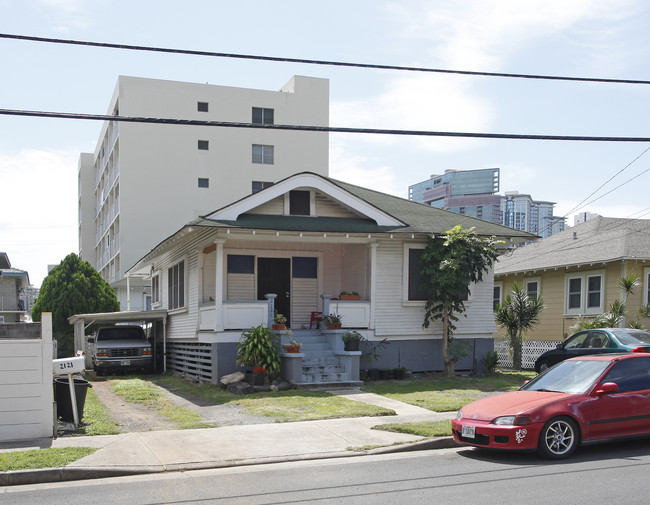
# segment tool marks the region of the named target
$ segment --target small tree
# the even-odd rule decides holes
[[[496,245],[498,242],[493,238],[478,237],[473,228],[464,231],[460,225],[448,231],[442,236],[429,239],[420,261],[422,278],[420,286],[426,294],[426,301],[423,327],[428,329],[430,322],[440,320],[443,326],[442,349],[445,376],[455,375],[455,363],[464,356],[464,346],[450,345],[458,316],[466,311],[464,303],[470,293],[470,284],[482,281],[484,273],[488,272],[497,257]]]
[[[119,311],[119,303],[113,289],[88,262],[82,261],[77,255],[72,253],[67,256],[59,265],[53,268],[43,282],[33,308],[32,315],[34,321],[40,321],[42,312],[52,312],[52,324],[54,335],[58,342],[58,355],[62,357],[71,356],[74,352],[73,338],[74,328],[68,323],[68,318],[75,314]]]
[[[531,297],[515,282],[513,286],[513,290],[497,307],[494,312],[496,322],[506,330],[509,338],[509,346],[513,354],[513,368],[521,371],[522,355],[523,334],[539,323],[542,312],[544,308],[542,297]]]

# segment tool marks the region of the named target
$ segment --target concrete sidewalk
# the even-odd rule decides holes
[[[396,412],[395,416],[351,418],[287,423],[255,424],[207,429],[141,432],[89,437],[64,437],[49,441],[45,447],[88,447],[99,448],[96,452],[61,468],[28,471],[0,472],[0,485],[10,485],[96,478],[125,475],[246,465],[278,462],[353,456],[383,452],[391,452],[455,446],[450,437],[427,441],[417,436],[370,429],[378,424],[430,421],[451,419],[456,413],[436,413],[425,409],[354,389],[329,391],[349,399],[390,408]],[[12,451],[43,447],[36,444],[34,446],[13,447]]]

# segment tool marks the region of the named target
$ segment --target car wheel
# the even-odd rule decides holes
[[[557,417],[548,421],[544,426],[540,434],[538,446],[538,452],[541,456],[552,459],[559,459],[569,457],[576,449],[579,442],[579,434],[577,425],[573,420],[567,417]]]
[[[544,359],[539,362],[537,368],[537,372],[540,373],[544,371],[550,367],[549,361]]]

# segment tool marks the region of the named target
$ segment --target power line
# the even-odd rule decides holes
[[[383,129],[297,125],[267,124],[181,119],[121,116],[62,112],[20,110],[12,109],[0,109],[0,115],[5,115],[48,118],[53,119],[63,119],[109,121],[174,125],[191,126],[202,126],[257,129],[303,131],[338,133],[353,133],[410,136],[475,138],[521,140],[583,141],[592,142],[650,142],[650,137],[569,136],[561,135],[537,135],[468,132],[453,132],[418,130]]]
[[[619,79],[548,75],[474,71],[419,67],[348,62],[255,55],[169,48],[75,40],[21,35],[0,33],[0,38],[49,43],[141,51],[201,56],[279,62],[359,68],[370,69],[449,74],[510,78],[564,81],[623,84],[650,84],[650,80]]]

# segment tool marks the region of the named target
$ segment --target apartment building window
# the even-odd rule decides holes
[[[566,315],[581,315],[579,314],[593,315],[602,313],[604,309],[604,295],[603,291],[604,281],[604,273],[600,272],[592,272],[581,274],[568,274],[565,278],[566,293],[565,298]]]
[[[197,101],[197,111],[202,112],[208,112],[209,110],[209,106],[208,102],[203,102],[199,101],[198,103]]]
[[[252,123],[257,124],[274,124],[274,109],[253,107],[252,110]]]
[[[171,310],[185,307],[184,299],[185,295],[185,277],[184,260],[183,259],[168,269],[168,308]]]
[[[201,150],[209,150],[209,141],[207,140],[198,140],[198,149]]]
[[[209,188],[209,179],[207,178],[198,178],[198,187],[201,188]]]
[[[252,181],[252,193],[256,193],[273,185],[274,184],[273,182],[263,181]]]
[[[252,147],[252,162],[259,164],[274,164],[274,146],[270,145],[260,145],[254,144]]]
[[[644,288],[645,286],[644,293],[643,304],[650,304],[650,268],[644,268],[644,281],[645,283]]]

